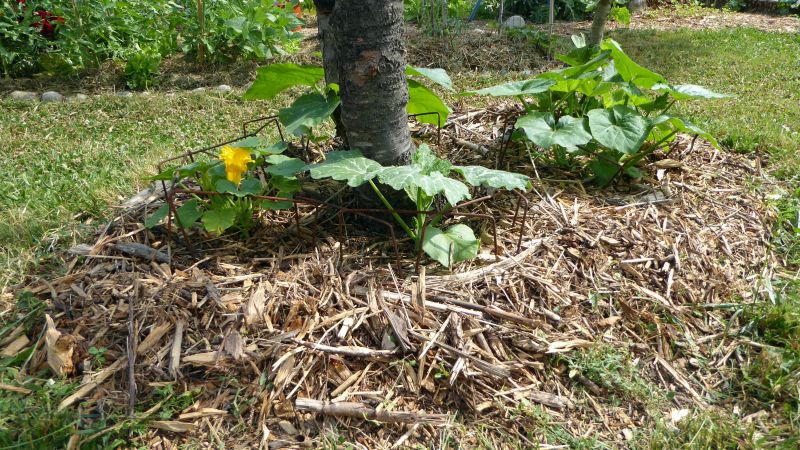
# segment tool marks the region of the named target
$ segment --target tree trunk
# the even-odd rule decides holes
[[[324,72],[326,84],[339,83],[338,67],[335,55],[335,41],[333,32],[330,23],[330,16],[335,5],[335,0],[314,0],[314,2],[317,13],[318,32],[322,54]],[[348,146],[347,138],[345,130],[341,120],[341,106],[336,108],[332,115],[336,128],[336,135],[342,140],[345,147]]]
[[[590,45],[599,45],[603,38],[604,30],[607,19],[611,9],[611,0],[599,0],[594,15],[590,35]]]
[[[364,155],[385,165],[407,163],[412,147],[406,108],[408,100],[408,91],[405,74],[406,63],[403,42],[403,0],[335,0],[333,8],[329,15],[330,31],[323,38],[323,51],[333,51],[335,64],[330,70],[335,71],[340,88],[341,106],[341,118],[350,147],[361,150]],[[334,43],[330,49],[325,42],[332,35]],[[324,56],[327,80],[328,57]]]

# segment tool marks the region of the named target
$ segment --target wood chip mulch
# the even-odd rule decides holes
[[[216,238],[200,242],[201,258],[193,259],[178,239],[168,248],[164,233],[144,230],[141,210],[158,208],[159,198],[124,211],[94,242],[78,247],[64,277],[33,282],[27,289],[51,303],[52,338],[70,336],[75,362],[72,377],[81,386],[59,406],[81,405],[82,410],[126,413],[130,408],[151,427],[143,443],[153,448],[173,448],[183,442],[224,443],[226,448],[300,448],[349,442],[361,449],[456,441],[466,448],[489,443],[517,442],[524,447],[569,445],[569,437],[544,431],[556,427],[575,437],[591,436],[618,448],[654,425],[654,416],[681,418],[683,410],[735,407],[719,396],[753,343],[738,333],[740,325],[729,306],[764,301],[776,262],[769,248],[772,213],[763,200],[772,187],[757,158],[718,151],[683,136],[671,153],[648,163],[645,180],[621,190],[590,190],[574,179],[509,154],[507,159],[534,178],[529,215],[518,251],[519,224],[511,226],[517,200],[512,195],[475,207],[497,218],[499,255],[491,255],[491,228],[484,218],[469,219],[485,241],[479,258],[448,271],[424,260],[419,276],[407,251],[398,268],[387,237],[365,225],[352,224],[346,241],[340,240],[334,222],[319,226],[314,247],[306,235],[295,233],[288,213],[274,213],[247,241]],[[440,151],[460,163],[492,163],[505,112],[499,109],[457,113],[449,120]],[[640,391],[633,395],[570,364],[577,357],[599,349],[619,353],[638,371]],[[191,405],[163,414],[170,400],[156,394],[170,384],[173,396],[192,391]],[[174,265],[136,257],[138,247],[172,255]],[[35,367],[47,364],[51,352],[42,340],[31,364]],[[106,347],[104,367],[94,367],[86,348]],[[469,149],[469,142],[487,150],[487,157]]]

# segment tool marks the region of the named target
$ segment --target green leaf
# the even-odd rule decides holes
[[[330,178],[339,181],[347,181],[348,186],[353,187],[359,186],[371,180],[376,177],[383,167],[378,163],[370,159],[363,157],[360,151],[356,150],[350,150],[348,151],[331,152],[326,155],[326,161],[309,167],[311,177],[315,179]]]
[[[482,185],[499,189],[505,189],[509,190],[518,189],[526,192],[531,186],[530,178],[524,175],[500,170],[491,169],[481,166],[454,166],[454,170],[460,172],[467,183],[476,187]]]
[[[647,119],[636,111],[621,105],[608,109],[597,109],[589,111],[587,115],[592,136],[602,146],[624,153],[635,153],[641,146],[648,134],[648,128]]]
[[[529,80],[510,82],[477,90],[464,93],[466,95],[485,95],[497,97],[512,96],[529,95],[541,93],[546,91],[557,82],[556,81],[542,78],[536,78]]]
[[[266,172],[272,175],[276,175],[286,177],[293,177],[297,174],[304,171],[307,166],[305,162],[297,158],[293,158],[282,155],[270,155],[264,160],[270,165],[266,168]]]
[[[452,165],[449,161],[439,158],[435,154],[427,144],[423,143],[417,149],[412,156],[412,164],[419,166],[422,174],[427,175],[433,172],[439,172],[443,175],[448,175],[451,169]]]
[[[144,221],[145,228],[152,228],[159,224],[162,220],[166,218],[169,213],[169,204],[164,204],[160,207]]]
[[[517,120],[516,127],[522,129],[528,139],[542,148],[549,149],[554,145],[558,145],[570,151],[575,151],[579,146],[584,145],[590,141],[592,137],[585,127],[584,120],[569,116],[562,116],[557,123],[551,113],[534,112]]]
[[[438,112],[440,116],[432,115],[423,115],[415,118],[420,122],[427,123],[438,126],[443,127],[451,110],[442,102],[440,97],[423,85],[413,80],[408,80],[409,100],[407,104],[407,114],[417,114],[433,112]]]
[[[446,177],[439,172],[434,172],[428,175],[423,175],[419,177],[417,184],[428,196],[432,197],[440,193],[444,195],[450,205],[454,205],[463,200],[470,198],[469,188],[463,182],[450,178]]]
[[[657,84],[662,83],[666,84],[666,78],[639,65],[626,55],[619,44],[610,38],[603,41],[600,46],[601,50],[609,51],[614,63],[616,70],[624,80],[636,84],[638,87],[648,89]]]
[[[205,212],[202,217],[202,222],[206,231],[217,233],[221,233],[233,226],[235,222],[236,212],[233,208],[224,208],[220,209],[213,209]]]
[[[319,125],[329,118],[340,103],[339,97],[333,94],[327,96],[317,93],[309,93],[298,97],[290,107],[279,110],[279,118],[289,132],[296,135],[310,134],[310,129]]]
[[[256,157],[268,155],[275,155],[283,153],[284,151],[288,149],[288,143],[284,141],[280,141],[272,144],[267,147],[253,148],[252,152]]]
[[[448,90],[453,91],[454,89],[452,81],[446,71],[440,68],[427,68],[406,66],[406,75],[415,76],[422,76],[447,89]]]
[[[187,201],[187,202],[176,210],[177,219],[182,227],[188,227],[195,223],[203,214],[202,208],[200,207],[200,203],[195,199]]]
[[[227,179],[220,179],[215,181],[215,190],[220,193],[235,193],[238,191],[237,186]]]
[[[601,186],[606,186],[610,184],[619,172],[620,168],[619,164],[615,164],[605,159],[597,157],[589,162],[589,166],[593,173],[595,182]]]
[[[250,136],[246,138],[231,144],[229,146],[240,148],[254,149],[255,148],[260,147],[266,144],[265,138],[257,136]]]
[[[284,210],[293,208],[294,203],[290,201],[284,201],[263,199],[261,203],[261,208],[267,210]],[[276,197],[289,199],[293,198],[293,192],[284,192],[280,191],[274,196]]]
[[[673,130],[697,135],[710,143],[716,148],[720,148],[718,141],[711,134],[692,123],[679,117],[666,114],[657,117],[652,120],[650,139],[655,140],[661,135]]]
[[[279,93],[288,88],[299,85],[304,85],[313,86],[320,80],[324,78],[324,72],[323,68],[315,66],[302,66],[294,64],[273,64],[268,66],[259,68],[257,72],[257,77],[253,84],[243,96],[243,100],[269,100],[275,97]]]
[[[418,179],[423,175],[419,165],[408,165],[406,166],[399,166],[385,167],[380,170],[377,175],[380,182],[389,186],[396,190],[402,190],[408,187],[416,187]]]
[[[611,10],[609,14],[609,18],[618,23],[624,25],[630,25],[631,19],[631,14],[627,7],[618,7],[614,6]]]
[[[671,86],[666,84],[657,84],[652,87],[653,90],[668,92],[675,100],[683,100],[696,98],[711,99],[721,99],[734,97],[734,95],[717,93],[709,90],[701,86],[689,84]]]
[[[240,184],[238,188],[237,196],[255,195],[259,195],[261,193],[262,189],[261,181],[256,178],[249,178],[243,180]]]
[[[277,175],[273,175],[270,180],[272,187],[280,192],[287,193],[292,193],[299,192],[301,189],[299,181],[294,177],[289,177]]]
[[[425,234],[422,247],[426,254],[444,266],[449,268],[454,263],[472,259],[476,257],[480,248],[480,242],[476,238],[472,229],[464,224],[457,224],[444,231],[436,227],[430,226],[425,229]]]
[[[585,35],[582,33],[578,35],[571,35],[571,40],[574,46],[578,49],[586,47],[586,40]]]

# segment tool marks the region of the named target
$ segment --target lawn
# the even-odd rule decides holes
[[[0,293],[41,269],[59,270],[59,252],[79,242],[103,224],[111,208],[147,184],[144,177],[153,172],[156,161],[191,148],[218,142],[236,135],[240,122],[273,112],[276,105],[242,102],[234,95],[158,93],[126,99],[105,95],[80,104],[26,104],[0,100],[0,223]],[[800,146],[800,42],[796,35],[740,28],[716,30],[617,30],[610,33],[636,61],[678,84],[692,83],[737,96],[726,100],[690,103],[681,111],[716,135],[727,150],[758,153],[784,186],[774,194],[779,218],[775,245],[790,271],[800,259],[797,235],[800,188],[796,175],[800,162],[796,153]],[[775,351],[754,360],[725,394],[746,397],[766,408],[785,408],[785,422],[775,425],[782,435],[797,435],[798,405],[793,385],[800,370],[800,298],[795,280],[786,277],[776,280],[777,296],[774,304],[742,312],[757,327],[752,337]],[[692,424],[680,435],[666,433],[660,428],[648,439],[653,448],[720,448],[748,440],[746,427],[735,417],[710,414],[700,422]],[[511,72],[500,74],[452,74],[456,85],[462,89],[472,88],[478,79],[488,84],[505,79],[520,79],[523,74]],[[630,383],[638,389],[632,374]],[[577,361],[588,366],[593,361]],[[778,355],[778,364],[770,355]]]

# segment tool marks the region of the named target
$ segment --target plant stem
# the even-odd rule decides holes
[[[416,240],[417,238],[416,234],[412,231],[405,221],[396,213],[393,206],[389,202],[372,180],[369,180],[369,183],[375,193],[381,201],[386,208],[390,210],[392,215],[395,220],[406,232],[411,238]]]

